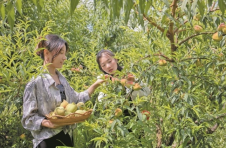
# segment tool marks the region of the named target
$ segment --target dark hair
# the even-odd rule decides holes
[[[60,37],[60,36],[53,34],[48,34],[50,35],[46,35],[44,39],[42,38],[40,38],[41,40],[38,44],[36,48],[36,50],[39,50],[35,53],[39,56],[44,60],[44,48],[45,50],[46,48],[49,52],[53,52],[53,56],[52,60],[59,54],[65,44],[66,48],[66,52],[68,52],[69,48],[67,42]],[[43,48],[43,49],[39,49],[42,48]]]
[[[109,74],[105,72],[102,68],[100,64],[99,60],[102,56],[103,52],[104,53],[112,57],[116,56],[115,55],[112,51],[103,49],[99,51],[96,56],[96,60],[98,64],[99,68],[103,73],[107,74]],[[123,69],[118,63],[117,61],[117,70],[121,71]]]

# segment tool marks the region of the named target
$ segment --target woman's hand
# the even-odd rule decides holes
[[[42,126],[54,129],[57,128],[64,126],[62,125],[53,124],[50,120],[45,119],[42,121]]]

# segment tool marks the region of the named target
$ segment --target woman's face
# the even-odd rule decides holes
[[[55,68],[62,68],[64,61],[67,59],[66,54],[66,47],[65,44],[59,53],[53,60],[51,65],[49,65]]]
[[[115,59],[107,54],[106,53],[102,53],[102,55],[100,59],[99,57],[99,62],[102,69],[104,71],[109,74],[114,74],[117,69],[117,63],[116,59]]]

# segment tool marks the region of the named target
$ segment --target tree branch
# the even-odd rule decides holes
[[[149,18],[144,14],[143,15],[144,19],[145,19],[151,24],[156,27],[158,28],[156,29],[159,29],[163,34],[164,32],[164,28],[163,28],[158,25],[156,24],[158,23],[156,23]]]
[[[156,124],[157,130],[156,137],[157,135],[157,148],[161,148],[162,140],[162,132],[160,126],[161,125]]]
[[[214,34],[216,32],[203,32],[201,33],[192,35],[181,41],[179,44],[180,45],[192,38],[196,36],[198,36],[204,34]]]
[[[186,24],[188,21],[187,19],[186,21],[173,31],[175,32],[173,33],[176,33],[182,25]]]
[[[175,61],[171,59],[166,56],[160,52],[158,53],[160,54],[152,54],[155,56],[161,56],[165,58],[167,62],[168,61],[173,62]]]

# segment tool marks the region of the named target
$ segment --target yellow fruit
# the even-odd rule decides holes
[[[77,109],[77,105],[73,102],[71,103],[69,103],[66,107],[65,109],[66,111],[74,113]]]
[[[124,87],[126,83],[126,79],[121,79],[120,82]]]
[[[226,29],[226,25],[223,23],[222,23],[218,26],[217,31],[222,31],[225,27]]]
[[[63,101],[60,105],[60,106],[65,108],[68,104],[69,103],[65,100],[63,100]]]
[[[122,110],[119,108],[118,107],[115,111],[115,116],[118,117],[122,115]]]
[[[112,124],[114,120],[109,120],[109,123]]]
[[[218,42],[222,40],[223,36],[222,35],[218,36],[218,32],[217,32],[213,34],[212,38],[213,40]]]
[[[202,32],[203,30],[203,28],[201,26],[197,25],[195,25],[194,28],[195,32],[198,33]]]
[[[160,66],[166,66],[167,64],[166,60],[160,59],[158,62]]]
[[[21,134],[20,137],[20,139],[25,140],[26,136],[25,134]]]
[[[56,107],[54,111],[55,114],[58,115],[64,116],[65,115],[65,111],[64,107]]]
[[[85,108],[85,104],[82,102],[78,102],[77,105],[77,109],[82,110],[86,109]]]
[[[74,113],[76,113],[75,116],[76,117],[82,116],[82,114],[86,113],[86,110],[78,110]]]
[[[142,87],[137,83],[135,83],[135,85],[133,87],[134,90],[140,90]]]

